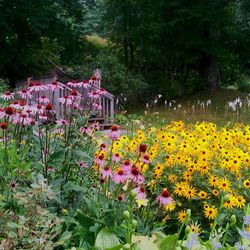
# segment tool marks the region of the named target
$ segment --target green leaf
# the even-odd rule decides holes
[[[142,250],[158,250],[158,248],[156,244],[155,243],[155,239],[156,241],[155,237],[139,236],[139,235],[137,236],[133,235],[132,237],[132,241],[135,245],[135,249]]]
[[[104,228],[98,233],[95,244],[95,248],[102,250],[115,249],[119,246],[120,246],[120,243],[118,238],[113,232],[113,231],[107,228]]]
[[[153,234],[156,238],[158,242],[159,241],[165,238],[166,236],[166,234],[160,231],[155,231],[157,232],[153,232]]]
[[[175,250],[176,241],[178,240],[177,237],[176,233],[175,235],[170,235],[161,240],[158,244],[159,249],[162,250],[167,250],[165,249],[171,250]]]
[[[82,157],[85,157],[91,160],[92,160],[92,157],[90,155],[83,151],[78,149],[74,149],[73,152],[74,155]]]

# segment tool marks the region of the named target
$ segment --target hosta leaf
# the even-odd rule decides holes
[[[113,231],[107,228],[104,228],[98,233],[95,244],[95,248],[99,250],[99,249],[101,250],[116,249],[116,247],[120,246],[120,243],[118,238],[114,233]]]
[[[177,241],[177,235],[169,235],[167,236],[158,243],[158,246],[160,250],[167,250],[165,249],[171,250],[175,250],[175,246]]]

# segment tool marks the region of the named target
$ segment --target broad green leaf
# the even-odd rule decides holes
[[[165,238],[166,236],[166,234],[160,231],[157,231],[153,233],[153,236],[155,236],[157,241],[159,241]]]
[[[118,247],[120,244],[118,237],[115,235],[113,231],[107,228],[104,228],[98,233],[95,244],[95,248],[102,250],[106,250]]]
[[[176,234],[174,235],[169,235],[163,239],[158,243],[158,246],[160,250],[167,250],[165,249],[171,250],[175,250],[175,246],[177,241],[177,236]]]
[[[157,250],[159,249],[155,243],[155,241],[156,239],[152,237],[142,236],[137,236],[133,235],[132,237],[132,241],[136,246],[135,250],[136,249],[145,250]]]

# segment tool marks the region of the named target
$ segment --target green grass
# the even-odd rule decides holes
[[[222,89],[212,92],[201,92],[197,94],[187,97],[175,100],[176,102],[175,106],[181,103],[181,107],[175,110],[162,104],[151,108],[152,109],[141,108],[130,112],[130,114],[136,114],[144,117],[145,122],[150,126],[158,126],[170,121],[177,120],[182,120],[188,123],[200,122],[204,121],[213,122],[219,125],[224,126],[229,126],[237,122],[250,123],[250,108],[247,108],[246,103],[243,107],[236,112],[231,111],[226,107],[228,102],[233,100],[238,97],[246,101],[246,97],[248,96],[248,93],[244,93],[236,90],[230,89]],[[197,104],[199,100],[202,102],[206,103],[210,98],[212,106],[204,108]]]

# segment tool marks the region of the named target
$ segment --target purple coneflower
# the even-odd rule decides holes
[[[114,173],[112,180],[116,183],[118,184],[125,183],[127,179],[127,177],[122,169],[118,169],[116,173],[115,175]]]
[[[103,178],[107,178],[105,177],[109,178],[108,177],[112,178],[112,171],[109,166],[105,166],[103,170],[101,172],[101,177]]]
[[[143,155],[142,160],[143,163],[148,164],[150,163],[149,158],[149,156],[147,155]]]
[[[14,94],[12,92],[8,91],[7,91],[0,97],[5,100],[9,100],[14,99]]]
[[[58,98],[58,102],[59,102],[67,106],[68,106],[72,105],[73,101],[69,96],[66,95],[60,98]]]
[[[172,196],[167,189],[164,189],[163,191],[156,199],[160,204],[164,205],[164,206],[172,203],[173,201]]]
[[[81,87],[86,88],[90,87],[89,81],[88,80],[84,80],[80,82],[79,81],[77,86],[81,88]]]
[[[95,163],[99,165],[101,167],[103,167],[105,164],[105,156],[102,154],[98,156],[95,158]]]
[[[115,153],[112,157],[112,161],[117,163],[118,162],[121,160],[120,157],[119,153]]]
[[[118,140],[120,137],[120,133],[119,126],[115,125],[114,124],[111,128],[111,130],[109,134],[109,138],[113,140]]]
[[[62,85],[61,87],[60,84],[56,81],[52,82],[52,83],[47,85],[48,89],[52,91],[53,92],[54,92],[58,89],[63,89]]]
[[[20,124],[26,126],[31,124],[32,120],[27,113],[16,113],[12,118],[12,123],[15,124]]]
[[[131,179],[134,183],[136,183],[140,185],[141,184],[143,184],[145,179],[144,178],[140,173],[139,168],[135,166],[133,166],[130,171],[130,174],[129,175]]]
[[[38,92],[43,91],[47,89],[47,86],[45,85],[40,84],[42,83],[36,82],[34,83],[28,87],[28,90],[31,92]]]
[[[72,80],[66,84],[69,86],[75,88],[79,85],[78,84],[76,80]]]
[[[141,200],[146,198],[146,192],[144,188],[144,187],[141,186],[134,189],[135,190],[137,194],[136,199],[140,199]]]
[[[69,126],[70,124],[70,122],[68,120],[64,119],[58,119],[56,122],[57,125],[62,126]]]
[[[30,91],[26,89],[23,89],[21,90],[16,93],[23,99],[31,99],[32,97],[31,91]]]
[[[128,160],[125,160],[122,165],[121,167],[123,171],[127,173],[131,171],[131,166],[132,168],[133,163]]]
[[[42,95],[41,97],[37,99],[39,103],[44,104],[50,103],[49,102],[49,100],[46,96]]]
[[[94,91],[95,92],[92,92],[88,93],[88,96],[93,99],[99,99],[100,96],[99,93]]]

